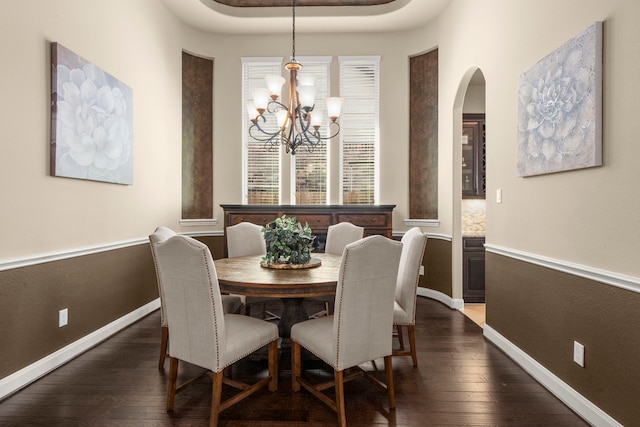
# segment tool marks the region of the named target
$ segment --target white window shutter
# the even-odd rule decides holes
[[[378,161],[379,131],[379,67],[380,57],[374,57],[340,57],[340,96],[345,99],[342,114],[340,119],[341,129],[341,184],[341,204],[377,204],[378,192]]]

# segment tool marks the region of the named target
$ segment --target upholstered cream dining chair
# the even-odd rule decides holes
[[[341,255],[345,247],[349,244],[363,238],[364,232],[364,228],[348,222],[342,222],[329,226],[328,228],[325,246],[325,253],[328,253]]]
[[[262,226],[249,222],[242,222],[226,228],[227,252],[229,258],[254,255],[266,255],[266,244],[262,230]],[[277,320],[281,317],[265,309],[265,303],[273,299],[257,297],[249,297],[242,295],[238,295],[244,306],[245,315],[250,315],[250,309],[251,305],[262,304],[262,316],[264,320]]]
[[[312,319],[293,325],[291,335],[293,355],[292,360],[292,388],[295,393],[302,386],[338,413],[339,426],[346,426],[343,382],[355,377],[344,373],[349,368],[355,368],[358,374],[365,374],[387,390],[390,410],[396,407],[392,365],[392,340],[394,295],[402,243],[378,235],[365,238],[346,246],[342,256],[337,285],[335,311],[333,315]],[[334,382],[315,385],[303,377],[301,355],[302,346],[334,369]],[[373,373],[358,369],[358,365],[384,357],[386,384],[376,378]],[[323,391],[331,386],[335,386],[335,400],[331,400]]]
[[[420,270],[428,237],[417,227],[414,227],[405,233],[401,241],[403,245],[396,286],[394,310],[394,324],[398,336],[400,348],[393,351],[393,356],[412,356],[413,366],[418,366],[415,336],[415,323],[417,292]],[[407,327],[410,349],[405,351],[403,335],[403,327]]]
[[[214,261],[206,245],[190,237],[178,235],[156,244],[158,272],[162,280],[165,299],[165,311],[171,333],[169,348],[170,370],[166,406],[167,411],[173,410],[177,386],[177,376],[179,360],[207,369],[212,372],[213,381],[210,426],[217,426],[219,413],[267,385],[270,391],[277,391],[277,350],[278,330],[276,325],[262,320],[243,315],[224,313]],[[264,346],[269,346],[269,372],[268,376],[251,385],[224,377],[224,369]],[[243,390],[221,402],[223,383]]]
[[[328,227],[324,252],[331,254],[342,255],[345,246],[363,238],[364,232],[364,227],[357,226],[348,222],[341,222]],[[334,298],[330,295],[325,297],[317,297],[309,298],[309,301],[324,303],[324,309],[309,316],[311,318],[315,318],[331,314],[331,306],[334,302]]]
[[[164,306],[164,293],[161,278],[158,272],[158,265],[155,250],[155,245],[168,239],[176,235],[174,231],[167,227],[163,226],[159,226],[149,237],[151,251],[155,266],[157,283],[160,300],[161,328],[161,344],[158,368],[163,370],[165,361],[167,354],[167,347],[169,336],[169,331],[166,318]],[[232,296],[222,295],[223,310],[228,313],[234,313],[238,311],[242,304],[241,299],[236,296]]]

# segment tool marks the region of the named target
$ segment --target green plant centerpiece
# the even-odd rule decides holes
[[[284,215],[265,225],[262,230],[266,244],[266,254],[262,259],[262,265],[266,267],[277,268],[304,268],[310,264],[312,260],[311,255],[313,248],[313,243],[315,239],[308,224],[303,225],[297,221],[296,217],[288,217]]]

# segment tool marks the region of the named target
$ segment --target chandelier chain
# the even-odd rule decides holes
[[[295,29],[295,10],[296,2],[297,1],[293,0],[292,5],[292,58],[295,62],[296,53],[295,55],[295,38],[296,34]]]

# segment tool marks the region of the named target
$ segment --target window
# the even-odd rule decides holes
[[[379,179],[378,169],[379,121],[379,56],[371,57],[339,57],[340,67],[340,94],[345,100],[340,120],[341,128],[341,163],[340,181],[341,194],[340,203],[345,204],[376,204],[378,199]]]
[[[306,147],[302,148],[292,157],[293,181],[291,186],[293,193],[291,199],[297,204],[305,205],[326,204],[330,201],[327,189],[328,155],[327,145],[330,141],[323,141],[322,145],[309,152]],[[301,72],[316,76],[315,86],[317,90],[313,114],[320,114],[324,121],[320,130],[323,137],[327,137],[329,132],[328,125],[329,120],[326,113],[325,100],[329,95],[329,89],[330,85],[329,76],[331,57],[298,57],[297,59],[303,66]]]
[[[248,129],[250,121],[245,107],[247,102],[252,100],[251,92],[254,88],[265,87],[264,77],[268,75],[281,74],[283,67],[282,58],[242,58],[243,78],[242,108],[243,122],[243,204],[280,204],[280,148],[270,148],[262,143],[253,139],[249,134]],[[275,132],[278,128],[274,119],[260,125],[270,132]]]
[[[326,204],[330,202],[329,185],[330,168],[339,166],[340,185],[339,204],[376,204],[378,199],[379,177],[378,171],[379,117],[379,56],[367,57],[340,57],[340,94],[345,100],[340,120],[340,159],[330,159],[327,141],[310,153],[305,147],[301,147],[294,156],[289,155],[291,160],[291,170],[282,170],[280,147],[267,146],[248,135],[249,121],[245,106],[252,99],[251,92],[254,88],[265,87],[264,76],[270,74],[283,75],[283,58],[242,58],[243,72],[243,204],[280,204],[282,199],[281,182],[291,183],[290,194],[285,193],[285,203],[300,204]],[[324,137],[329,136],[330,129],[324,101],[329,94],[331,57],[306,57],[297,59],[303,66],[302,72],[315,75],[317,92],[314,110],[324,118],[321,132]],[[269,132],[275,132],[278,126],[271,116],[262,126]],[[288,93],[285,84],[282,96],[286,100]]]

